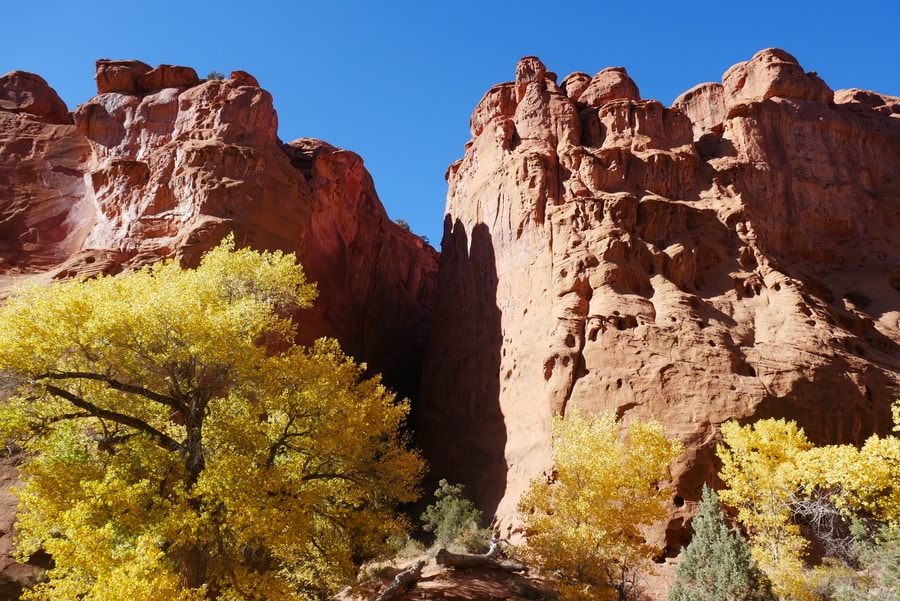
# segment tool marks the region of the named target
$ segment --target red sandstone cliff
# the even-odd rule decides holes
[[[483,506],[507,525],[513,521],[516,501],[528,482],[549,467],[547,418],[573,406],[614,411],[628,419],[655,416],[689,449],[674,470],[678,496],[671,500],[671,522],[658,530],[656,539],[674,554],[682,543],[683,521],[714,472],[713,455],[720,422],[778,416],[796,419],[817,442],[857,442],[890,424],[889,408],[900,382],[900,99],[852,89],[835,93],[785,51],[769,49],[727,71],[721,84],[703,84],[681,95],[672,108],[642,98],[623,68],[605,69],[592,77],[579,72],[559,81],[536,57],[523,58],[512,81],[492,87],[474,110],[465,156],[448,169],[449,188],[435,317],[418,409],[417,433],[439,474],[469,484]]]
[[[188,266],[230,231],[241,245],[296,253],[321,295],[313,310],[302,315],[304,342],[325,335],[338,338],[348,352],[385,374],[387,382],[408,394],[417,387],[424,339],[436,285],[437,253],[420,239],[390,222],[360,157],[317,140],[303,139],[283,145],[277,137],[277,118],[270,95],[248,74],[236,71],[225,81],[200,81],[192,68],[163,65],[153,68],[140,61],[97,61],[98,95],[70,114],[54,91],[39,76],[15,71],[0,78],[0,289],[25,276],[59,277],[79,273],[113,273],[175,255]]]

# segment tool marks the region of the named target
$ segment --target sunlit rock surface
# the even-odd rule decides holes
[[[642,97],[622,67],[569,75],[561,84],[535,56],[520,61],[513,81],[491,88],[472,113],[472,139],[447,174],[449,188],[437,299],[415,429],[438,473],[469,485],[481,505],[505,528],[515,525],[515,503],[530,481],[551,469],[547,419],[574,406],[615,412],[626,420],[654,416],[688,447],[675,469],[671,519],[649,534],[672,557],[685,541],[684,527],[705,482],[715,483],[714,449],[720,422],[777,416],[796,419],[816,443],[859,442],[875,431],[887,432],[900,378],[900,99],[857,90],[835,92],[783,50],[767,49],[728,70],[721,83],[702,84],[681,95],[671,108]]]

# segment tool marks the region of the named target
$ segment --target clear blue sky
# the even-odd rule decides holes
[[[858,2],[727,1],[610,2],[598,0],[492,2],[488,0],[416,1],[231,1],[79,2],[10,0],[0,10],[0,74],[16,69],[39,73],[56,89],[71,109],[94,95],[94,61],[99,58],[138,59],[153,65],[167,63],[194,67],[201,77],[210,71],[246,70],[274,95],[283,141],[312,136],[360,153],[374,178],[378,192],[392,219],[404,219],[439,247],[446,190],[445,168],[462,155],[472,109],[491,84],[512,80],[518,58],[534,54],[562,78],[573,71],[596,72],[608,66],[625,66],[645,97],[669,104],[681,92],[704,81],[720,81],[725,69],[767,47],[781,47],[795,55],[806,70],[815,70],[832,88],[861,87],[900,97],[900,2],[893,0]]]

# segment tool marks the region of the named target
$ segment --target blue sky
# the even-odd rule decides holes
[[[0,74],[16,69],[39,73],[56,89],[71,109],[96,94],[93,79],[95,59],[138,59],[153,65],[164,63],[191,66],[202,76],[211,71],[246,70],[274,95],[283,141],[312,136],[359,153],[373,175],[378,193],[392,219],[404,219],[439,248],[446,191],[445,168],[462,155],[472,109],[490,85],[514,78],[515,65],[521,56],[536,55],[561,78],[575,70],[593,74],[608,66],[625,66],[644,96],[670,104],[677,95],[700,82],[719,81],[725,69],[767,47],[781,47],[795,55],[806,70],[815,70],[832,88],[861,87],[900,97],[900,1],[876,0],[860,3],[769,1],[738,2],[642,1],[501,2],[458,0],[450,2],[296,1],[210,2],[160,0],[150,3],[101,1],[80,3],[46,0],[42,2],[6,2],[0,11]]]

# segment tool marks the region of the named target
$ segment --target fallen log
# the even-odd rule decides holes
[[[487,555],[479,555],[457,554],[449,552],[447,549],[440,549],[436,556],[436,563],[442,566],[462,569],[484,567],[497,569],[512,572],[525,572],[529,569],[525,565],[519,562],[511,560],[499,560]]]
[[[421,578],[421,573],[425,565],[425,561],[419,560],[409,569],[399,573],[395,576],[393,581],[376,599],[376,601],[392,601],[398,597]]]

